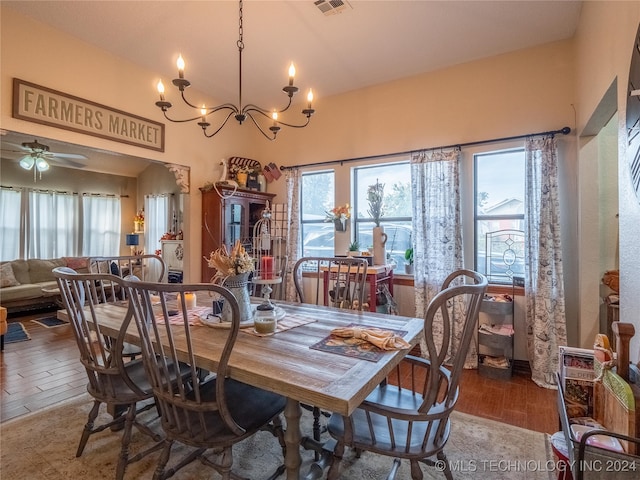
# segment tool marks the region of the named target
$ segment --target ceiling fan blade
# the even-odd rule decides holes
[[[64,153],[48,152],[48,155],[59,158],[78,159],[79,159],[83,160],[89,158],[84,155],[80,154]]]
[[[4,141],[0,143],[1,146],[3,151],[14,151],[16,150],[11,150],[5,149],[5,145],[10,147],[13,149],[17,149],[21,152],[28,152],[31,150],[23,146],[18,144]]]
[[[46,159],[50,164],[65,167],[84,168],[86,165],[82,163],[71,160],[70,159],[56,158],[56,156],[45,156]]]

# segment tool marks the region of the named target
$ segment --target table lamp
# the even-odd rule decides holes
[[[139,235],[134,233],[130,234],[126,234],[126,242],[125,242],[127,246],[130,246],[131,250],[131,254],[132,256],[136,254],[136,248],[139,244]]]

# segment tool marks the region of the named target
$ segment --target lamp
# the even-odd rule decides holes
[[[307,108],[302,110],[302,114],[306,116],[306,121],[301,124],[286,123],[279,119],[279,115],[289,109],[294,94],[298,91],[298,87],[294,86],[295,68],[292,62],[289,68],[289,84],[282,89],[288,96],[288,104],[281,110],[268,110],[253,104],[242,104],[242,53],[244,48],[243,37],[243,1],[239,0],[239,38],[237,42],[239,53],[239,87],[238,104],[226,103],[214,107],[196,106],[186,99],[184,91],[191,84],[184,76],[185,63],[181,55],[177,59],[178,77],[171,82],[178,88],[185,104],[200,112],[196,117],[184,119],[172,119],[167,114],[167,110],[173,105],[164,98],[165,87],[160,79],[157,85],[157,89],[161,99],[155,103],[162,111],[166,119],[172,122],[180,123],[192,121],[198,121],[198,125],[202,128],[205,137],[211,138],[223,128],[232,115],[241,125],[248,117],[266,139],[275,140],[276,136],[282,125],[294,128],[303,128],[309,124],[311,115],[316,111],[312,108],[313,93],[310,88],[307,98]],[[207,133],[207,128],[212,125],[206,120],[209,115],[221,111],[228,112],[219,125],[212,133]],[[268,128],[272,136],[267,133],[257,120],[255,116],[261,116],[271,120],[273,124]]]
[[[125,242],[127,246],[130,246],[131,250],[131,254],[132,256],[136,254],[136,248],[139,244],[139,235],[134,233],[130,234],[126,234],[126,240]]]

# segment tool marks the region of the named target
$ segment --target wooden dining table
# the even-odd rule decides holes
[[[279,301],[276,305],[284,311],[285,318],[306,319],[310,322],[269,336],[257,336],[241,328],[229,361],[229,373],[232,378],[287,397],[287,401],[284,413],[287,427],[285,433],[286,453],[285,462],[287,480],[299,479],[302,461],[300,453],[302,434],[300,429],[301,403],[349,416],[411,349],[384,351],[376,361],[310,348],[331,334],[331,329],[357,324],[401,331],[403,338],[413,346],[420,340],[423,330],[423,319],[357,311],[350,311],[327,307]],[[226,338],[221,328],[214,328],[204,325],[192,325],[192,340],[196,355],[197,366],[210,371],[216,370],[222,345]],[[103,333],[117,335],[124,316],[125,305],[105,304],[99,309],[98,318]],[[124,339],[134,344],[140,340],[133,320]],[[210,299],[198,297],[198,305],[211,305]]]

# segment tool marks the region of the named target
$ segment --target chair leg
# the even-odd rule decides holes
[[[126,413],[126,417],[123,434],[121,441],[121,448],[116,473],[116,480],[123,480],[125,471],[128,464],[129,454],[129,447],[131,440],[132,429],[136,415],[136,403],[130,405]]]
[[[95,400],[92,408],[89,413],[87,422],[84,427],[80,442],[76,454],[76,458],[81,456],[86,445],[89,437],[93,431],[94,423],[95,419],[97,418],[101,402],[96,400]]]
[[[444,474],[447,480],[453,480],[453,477],[447,457],[444,451],[440,451],[437,455],[438,460],[445,463],[444,464]]]
[[[340,470],[342,458],[344,454],[345,444],[340,440],[336,445],[333,451],[333,456],[332,460],[327,476],[327,480],[338,480],[340,477]]]
[[[165,478],[164,471],[170,457],[171,449],[174,441],[167,439],[163,450],[158,460],[158,463],[155,471],[153,475],[153,480],[161,480]]]
[[[312,414],[313,412],[313,438],[319,443],[321,439],[320,420],[320,415],[321,413],[319,407],[313,407]],[[320,456],[318,452],[314,452],[314,460],[317,461],[319,460]]]
[[[420,467],[419,462],[418,460],[412,460],[410,461],[411,469],[411,476],[412,480],[422,480],[423,478],[423,473]]]

